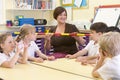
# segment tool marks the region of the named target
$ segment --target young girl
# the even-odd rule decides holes
[[[24,47],[23,43],[27,45],[28,45],[28,51],[27,49],[28,55],[28,60],[38,62],[43,62],[44,58],[46,60],[52,60],[55,58],[52,56],[47,56],[42,53],[39,49],[35,42],[34,42],[36,39],[36,32],[35,27],[31,26],[33,25],[25,24],[25,26],[24,24],[20,30],[20,33],[16,39],[17,42],[19,42],[19,46],[20,48]],[[35,53],[40,57],[35,58],[37,57],[34,57],[34,53]],[[23,51],[22,53],[24,53]]]
[[[0,37],[0,53],[1,51],[0,56],[0,66],[3,67],[12,68],[15,64],[17,62],[22,63],[26,63],[27,61],[27,52],[26,54],[27,47],[24,47],[24,52],[25,52],[22,57],[19,56],[20,52],[20,48],[19,50],[17,43],[16,46],[16,51],[15,48],[15,41],[13,39],[12,35],[9,33],[3,33],[5,34],[1,34]]]

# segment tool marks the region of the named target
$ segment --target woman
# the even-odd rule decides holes
[[[69,36],[61,36],[49,35],[49,36],[47,35],[46,43],[45,48],[48,50],[52,49],[50,48],[53,47],[54,51],[54,53],[50,55],[56,56],[54,57],[57,58],[62,58],[66,56],[68,54],[73,54],[77,52],[78,50],[76,44],[76,40],[79,44],[83,44],[82,45],[86,42],[85,41],[82,37],[74,36],[75,37]],[[57,7],[57,9],[56,7],[53,14],[54,20],[55,18],[57,22],[57,26],[53,28],[51,28],[49,32],[54,33],[79,33],[79,31],[76,27],[75,25],[70,24],[66,23],[67,15],[67,10],[66,12],[65,8],[61,7]]]

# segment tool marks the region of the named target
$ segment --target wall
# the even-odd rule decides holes
[[[100,5],[109,5],[116,4],[120,4],[120,0],[89,0],[89,8],[87,9],[85,9],[73,10],[73,20],[81,20],[79,19],[85,20],[89,20],[94,17],[94,8]],[[78,17],[78,15],[79,15],[79,16]]]
[[[96,7],[100,5],[105,5],[118,4],[119,3],[120,5],[120,0],[89,0],[89,8],[85,9],[73,9],[73,20],[89,20],[94,17],[94,7]],[[8,9],[10,9],[14,6],[11,6],[13,0],[11,0],[9,3],[8,0],[5,0],[5,8]],[[56,0],[56,6],[60,6],[60,1],[62,0]],[[3,1],[4,1],[4,0],[3,0]]]
[[[100,5],[105,5],[118,4],[119,3],[120,5],[120,0],[89,0],[89,7],[86,9],[73,9],[73,18],[72,16],[74,22],[75,21],[74,23],[76,23],[77,20],[77,23],[81,22],[81,24],[82,24],[87,21],[91,20],[94,16],[94,8]],[[3,0],[5,4],[5,7],[3,8],[7,9],[11,9],[13,7],[12,5],[13,1],[12,3],[13,0],[12,0],[8,2],[8,0]],[[60,6],[60,1],[62,0],[56,0],[56,6]],[[0,30],[9,30],[9,29],[5,27],[1,27],[3,28],[0,28]],[[8,12],[7,15],[8,13],[7,17],[9,17],[10,14]],[[38,17],[38,12],[37,14],[36,12],[37,16],[34,17]],[[49,14],[50,18],[51,18],[52,18],[52,14],[51,17]],[[7,13],[5,12],[4,12],[5,14]],[[3,17],[6,18],[6,16]],[[50,20],[52,19],[48,19]]]

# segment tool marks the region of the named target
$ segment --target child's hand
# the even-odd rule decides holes
[[[24,42],[23,41],[24,47],[24,49],[27,49],[29,46],[29,44],[27,44]]]
[[[18,46],[18,44],[15,40],[16,50],[14,51],[18,54],[20,54],[21,50]]]
[[[69,54],[64,57],[71,59],[74,58],[72,57],[74,56]]]
[[[87,57],[83,56],[84,57],[80,56],[82,57],[77,57],[76,61],[79,62],[81,62],[87,60]]]
[[[51,60],[55,60],[55,57],[53,56],[48,56],[48,58],[46,59]]]
[[[34,61],[40,63],[44,61],[42,58],[35,58]]]
[[[82,65],[87,65],[88,63],[86,59],[83,59],[81,62]]]

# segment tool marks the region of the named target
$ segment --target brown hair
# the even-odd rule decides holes
[[[90,27],[90,30],[93,30],[97,32],[98,33],[99,32],[104,33],[107,27],[108,27],[105,23],[101,22],[95,22],[97,23],[93,23]]]
[[[33,25],[28,24],[24,24],[21,28],[19,32],[21,33],[17,36],[16,41],[18,42],[23,39],[24,39],[26,35],[27,35],[33,31],[35,31],[35,27],[31,26]]]
[[[58,7],[56,7],[53,14],[54,19],[58,19],[57,18],[61,13],[65,11],[67,17],[67,12],[65,8],[60,6]]]
[[[0,50],[1,54],[3,51],[1,47],[1,44],[5,44],[4,43],[6,40],[8,36],[12,36],[12,34],[11,34],[7,32],[7,33],[0,34]]]

